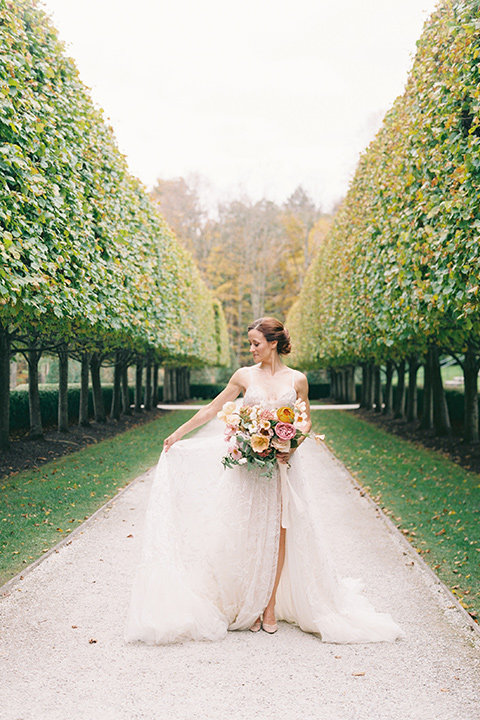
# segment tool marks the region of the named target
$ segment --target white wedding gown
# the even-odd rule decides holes
[[[125,635],[127,641],[139,640],[149,644],[162,644],[192,640],[221,640],[229,630],[246,630],[252,625],[268,603],[275,580],[282,508],[282,483],[278,472],[271,479],[239,466],[225,470],[220,461],[227,451],[223,436],[210,438],[195,438],[179,441],[160,457],[147,510],[142,559],[135,576]],[[317,634],[324,642],[349,643],[393,641],[404,634],[388,614],[377,613],[360,591],[359,581],[338,579],[329,560],[321,530],[321,512],[308,485],[316,478],[306,477],[302,469],[303,444],[292,457],[289,473],[289,523],[286,532],[286,557],[277,594],[276,617],[298,625],[302,630]],[[279,407],[295,403],[296,393],[293,388],[273,403],[267,403],[264,390],[251,384],[245,395],[244,403]]]

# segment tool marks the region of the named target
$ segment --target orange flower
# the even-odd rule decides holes
[[[277,416],[279,421],[287,423],[292,423],[295,417],[294,412],[291,408],[287,406],[282,406],[277,411]]]
[[[253,452],[259,453],[267,449],[269,445],[269,437],[262,435],[258,434],[254,434],[251,438],[251,442],[250,442]]]

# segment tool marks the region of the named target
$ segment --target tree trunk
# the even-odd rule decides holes
[[[340,369],[340,400],[343,404],[344,403],[346,402],[347,390],[347,372],[345,368]]]
[[[122,410],[123,414],[128,416],[132,415],[130,404],[130,397],[128,381],[128,363],[124,360],[121,365],[121,384],[122,406]]]
[[[184,390],[183,381],[183,372],[184,368],[180,367],[175,369],[175,376],[176,394],[176,398],[177,402],[182,402],[184,399],[183,388]]]
[[[394,404],[394,419],[405,419],[405,378],[406,360],[401,360],[397,366],[397,379],[398,377],[397,387]]]
[[[382,413],[382,405],[383,401],[382,394],[381,371],[381,368],[378,364],[373,367],[374,398],[375,413]]]
[[[190,399],[190,370],[188,367],[184,367],[183,370],[183,401]]]
[[[153,379],[152,400],[153,406],[156,408],[159,401],[159,385],[158,381],[159,369],[159,364],[154,362],[153,367]]]
[[[394,364],[390,359],[386,363],[386,380],[385,395],[383,413],[384,415],[388,415],[392,412],[393,408],[393,382]]]
[[[121,353],[117,352],[115,355],[114,376],[113,388],[110,415],[111,419],[118,420],[120,419],[121,409],[121,382],[122,368]]]
[[[329,372],[330,378],[330,395],[331,399],[336,400],[337,398],[337,379],[336,372],[335,370],[331,368]]]
[[[473,350],[467,349],[463,365],[464,381],[465,404],[464,417],[464,440],[469,443],[479,443],[479,437],[478,397],[478,373],[479,367],[478,360]]]
[[[163,403],[167,403],[171,402],[171,382],[170,367],[164,367],[163,395]]]
[[[334,394],[335,401],[339,402],[341,397],[340,371],[337,368],[334,372],[334,388],[335,396]]]
[[[367,366],[364,362],[361,367],[362,367],[362,376],[361,391],[360,404],[360,408],[366,408],[367,401],[368,387],[368,373]]]
[[[10,398],[10,338],[7,331],[2,328],[0,330],[0,450],[8,450],[9,446],[9,420]]]
[[[427,430],[433,429],[433,403],[432,380],[432,364],[431,351],[429,350],[425,358],[424,367],[424,377],[423,396],[422,409],[421,428]]]
[[[349,366],[346,371],[346,403],[356,403],[355,373],[355,366]]]
[[[43,427],[42,423],[38,382],[39,384],[38,369],[38,365],[42,352],[42,350],[30,349],[27,354],[29,385],[29,404],[30,426],[29,437],[33,439],[39,439],[43,438]]]
[[[432,382],[433,404],[433,417],[436,434],[440,436],[451,436],[451,427],[448,408],[442,379],[439,353],[438,348],[433,347],[431,351],[432,363]]]
[[[409,380],[408,384],[407,405],[407,421],[412,422],[418,420],[418,409],[417,386],[417,377],[419,366],[419,360],[417,355],[411,355],[408,360]]]
[[[65,433],[69,431],[68,414],[68,351],[65,345],[58,351],[59,367],[59,376],[58,411],[58,432]]]
[[[81,382],[79,404],[79,417],[78,421],[80,426],[87,427],[90,425],[88,408],[89,392],[89,369],[91,353],[87,352],[83,352],[81,359]]]
[[[134,408],[135,412],[142,412],[142,402],[143,380],[143,359],[137,359],[136,364],[135,392],[134,403]]]
[[[371,410],[373,406],[374,398],[373,371],[373,365],[370,363],[365,363],[362,367],[363,373],[362,377],[363,381],[363,389],[362,393],[363,397],[363,407],[367,410]]]
[[[90,363],[91,376],[92,380],[92,388],[94,411],[94,418],[96,422],[106,423],[106,415],[100,377],[101,361],[98,353],[93,353]]]
[[[189,369],[186,367],[181,367],[176,369],[176,377],[177,397],[177,401],[182,402],[189,398]]]
[[[144,406],[146,411],[150,411],[152,408],[152,366],[151,359],[147,356],[145,367],[145,391]]]

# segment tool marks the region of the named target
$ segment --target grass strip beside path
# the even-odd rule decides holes
[[[349,412],[312,411],[314,431],[325,433],[327,445],[390,518],[473,617],[480,618],[480,475],[465,470],[435,451],[426,449],[414,443],[392,435]]]
[[[193,415],[194,410],[169,412],[157,419],[44,465],[34,470],[23,471],[0,481],[1,492],[0,503],[1,510],[0,535],[0,586],[6,582],[56,544],[118,492],[125,485],[157,463],[164,440],[173,430]]]

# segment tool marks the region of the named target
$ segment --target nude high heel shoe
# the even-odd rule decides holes
[[[273,634],[277,632],[278,628],[277,622],[276,624],[271,625],[263,623],[262,628],[265,632],[269,634]]]
[[[262,627],[262,622],[260,618],[249,628],[250,632],[251,632],[255,633],[260,631]]]

